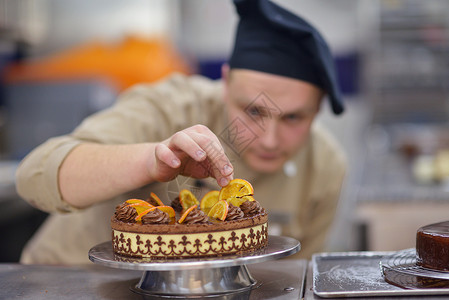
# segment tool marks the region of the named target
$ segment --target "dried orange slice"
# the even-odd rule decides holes
[[[159,206],[164,206],[164,204],[160,199],[155,193],[151,192],[150,195],[151,198],[155,200],[155,201],[158,205]]]
[[[162,205],[163,206],[157,206],[153,208],[158,209],[168,214],[170,218],[174,218],[175,217],[175,213],[174,209],[170,206],[166,206]]]
[[[178,221],[178,223],[183,223],[189,213],[193,210],[197,208],[197,205],[194,205],[190,207],[186,210]]]
[[[244,196],[240,198],[234,197],[228,198],[227,201],[228,203],[238,207],[240,207],[241,204],[248,200],[249,201],[255,201],[254,197],[252,196]]]
[[[142,206],[149,204],[147,205],[151,205],[151,204],[144,200],[138,199],[131,199],[124,201],[129,204],[135,204],[144,205]]]
[[[135,203],[129,204],[126,206],[135,207],[140,207],[138,206],[145,207],[153,207],[155,206],[147,202],[143,203]]]
[[[157,209],[154,207],[150,207],[152,208],[147,208],[143,210],[142,210],[139,212],[138,210],[138,214],[136,218],[134,219],[137,221],[141,221],[141,218],[149,212],[154,209]],[[135,207],[137,211],[137,209],[138,207]],[[141,207],[138,208],[142,208],[143,207]]]
[[[133,207],[136,211],[138,215],[142,213],[142,212],[150,209],[155,208],[154,206],[149,204],[150,205],[140,206],[142,205],[133,204],[129,205],[129,206]]]
[[[184,211],[195,205],[199,205],[199,203],[198,201],[192,192],[191,192],[188,190],[184,189],[180,191],[179,196],[179,200]]]
[[[175,216],[175,212],[173,208],[169,206],[152,206],[152,207],[144,209],[140,209],[142,210],[138,213],[138,215],[135,219],[136,221],[140,221],[143,216],[156,209],[158,209],[168,214],[170,218],[174,218]],[[142,208],[144,207],[140,207],[138,208]],[[135,208],[137,208],[136,206]]]
[[[219,200],[226,200],[233,197],[242,198],[240,197],[246,196],[253,195],[254,191],[254,190],[251,184],[247,181],[243,179],[233,179],[224,187],[220,190],[219,196]]]
[[[210,209],[218,200],[219,191],[215,190],[211,191],[209,191],[209,192],[205,194],[201,200],[200,205],[200,209],[205,212],[207,213]]]
[[[210,210],[208,214],[209,217],[224,221],[226,218],[228,211],[228,209],[229,205],[227,201],[223,200],[219,200]]]
[[[146,201],[139,199],[130,199],[126,201],[124,202],[129,204],[127,206],[135,208],[135,209],[138,215],[139,214],[145,210],[155,207]]]

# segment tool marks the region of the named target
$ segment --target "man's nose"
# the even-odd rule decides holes
[[[278,145],[278,140],[279,136],[277,131],[278,129],[278,125],[276,120],[272,119],[271,120],[267,120],[264,127],[263,127],[259,138],[261,139],[261,145],[266,149],[272,150],[276,148]]]

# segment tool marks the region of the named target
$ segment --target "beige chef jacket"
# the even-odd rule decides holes
[[[88,263],[88,252],[91,247],[111,239],[110,219],[117,205],[129,198],[145,199],[154,191],[167,205],[175,198],[180,189],[187,188],[193,191],[199,198],[211,189],[220,189],[213,179],[195,180],[180,176],[169,183],[154,183],[139,189],[82,210],[76,208],[65,202],[60,193],[57,180],[59,167],[69,152],[82,142],[113,144],[142,143],[153,141],[162,141],[178,131],[196,124],[205,124],[220,138],[235,169],[235,177],[249,180],[254,187],[255,197],[269,213],[269,233],[294,237],[301,242],[302,249],[295,257],[309,258],[312,253],[322,250],[335,213],[345,172],[345,159],[335,140],[318,124],[314,124],[308,143],[286,164],[284,169],[272,174],[259,174],[249,169],[234,148],[238,133],[233,130],[234,120],[226,120],[222,98],[222,83],[199,76],[187,76],[175,74],[169,78],[158,83],[138,85],[125,92],[112,107],[89,117],[69,135],[52,138],[34,150],[21,162],[16,175],[17,190],[20,196],[34,206],[51,214],[29,242],[22,253],[21,262],[39,264],[71,264]],[[252,141],[239,140],[239,144]]]

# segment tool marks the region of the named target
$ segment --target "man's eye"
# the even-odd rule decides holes
[[[247,111],[250,115],[257,116],[261,114],[261,111],[256,107],[250,107]]]
[[[283,117],[283,118],[285,121],[292,122],[299,121],[303,118],[300,115],[296,114],[288,114]]]

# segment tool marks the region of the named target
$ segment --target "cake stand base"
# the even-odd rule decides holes
[[[89,252],[89,259],[95,263],[110,267],[122,269],[145,270],[138,284],[130,289],[134,292],[142,295],[145,299],[168,298],[200,298],[247,299],[252,289],[258,286],[257,282],[248,271],[246,264],[257,263],[280,258],[297,253],[300,249],[300,243],[296,240],[288,237],[278,236],[269,236],[268,245],[265,249],[246,255],[238,255],[208,258],[203,258],[171,260],[158,260],[127,258],[115,255],[112,248],[112,242],[106,242],[93,247]]]
[[[241,266],[227,267],[212,269],[203,269],[184,271],[145,271],[140,281],[135,287],[131,287],[132,291],[144,296],[171,297],[177,296],[185,298],[185,295],[203,297],[206,295],[209,297],[217,297],[227,295],[240,295],[248,294],[253,287],[257,286],[257,282],[250,274],[246,266]]]

